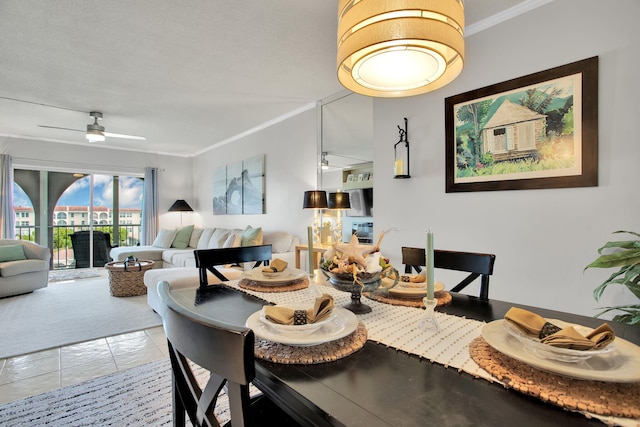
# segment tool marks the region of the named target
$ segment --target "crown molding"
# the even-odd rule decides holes
[[[471,25],[465,28],[465,37],[472,35],[485,30],[506,21],[550,3],[555,0],[526,0],[517,5],[507,9]]]

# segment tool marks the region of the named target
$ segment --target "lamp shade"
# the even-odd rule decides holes
[[[327,200],[327,195],[325,191],[305,191],[304,195],[304,199],[303,208],[306,209],[324,209],[328,207]]]
[[[171,212],[189,212],[193,211],[193,210],[185,200],[180,199],[175,201],[168,211]]]
[[[453,81],[462,71],[464,59],[464,8],[462,0],[399,0],[390,1],[370,0],[340,0],[338,12],[337,61],[337,72],[340,83],[348,89],[367,96],[388,97],[410,96],[433,91]]]
[[[329,193],[328,198],[328,208],[331,209],[342,210],[351,208],[350,204],[349,193],[341,192],[334,193]]]

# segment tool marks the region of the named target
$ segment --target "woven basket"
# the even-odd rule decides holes
[[[112,262],[105,264],[105,268],[109,271],[109,277],[110,291],[112,296],[120,297],[135,296],[146,294],[147,290],[143,280],[145,272],[154,267],[154,262],[149,260],[141,260],[134,263],[116,262]]]

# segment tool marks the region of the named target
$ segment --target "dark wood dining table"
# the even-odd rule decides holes
[[[256,358],[256,377],[254,384],[304,425],[315,426],[517,426],[575,426],[604,425],[601,421],[555,406],[506,388],[500,384],[477,378],[465,373],[369,340],[362,349],[349,356],[333,362],[307,365],[274,363]],[[191,311],[205,318],[228,324],[243,326],[250,315],[262,308],[267,302],[259,298],[225,286],[217,285],[206,289],[190,288],[172,290],[175,299]],[[452,303],[437,310],[450,314],[487,322],[502,318],[510,307],[516,306],[534,311],[548,318],[555,318],[592,327],[600,325],[604,320],[495,300],[481,301],[476,297],[453,293]],[[640,344],[640,327],[610,323],[618,336],[636,344]]]

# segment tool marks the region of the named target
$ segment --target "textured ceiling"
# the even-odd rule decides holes
[[[106,142],[96,145],[186,156],[195,155],[216,144],[233,141],[236,137],[313,105],[318,101],[344,90],[337,81],[335,68],[336,0],[257,0],[249,1],[193,0],[186,2],[163,0],[55,0],[1,0],[0,57],[0,136],[13,136],[87,145],[82,132],[44,128],[39,125],[85,130],[91,111],[102,111],[107,132],[146,136],[147,141],[108,138]],[[487,22],[504,11],[550,0],[466,0],[465,4],[467,28]]]

